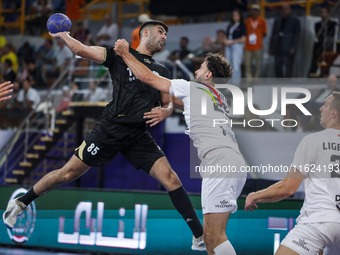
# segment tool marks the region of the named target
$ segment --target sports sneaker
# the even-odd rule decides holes
[[[203,235],[201,236],[197,238],[196,239],[193,235],[192,247],[191,248],[192,250],[201,251],[206,251],[206,247],[203,239]]]
[[[26,211],[27,206],[16,198],[9,201],[6,211],[3,214],[3,221],[7,228],[12,229],[16,223],[18,215],[19,216],[25,209]]]

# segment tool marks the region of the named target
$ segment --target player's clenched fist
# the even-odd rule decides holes
[[[114,49],[116,53],[120,56],[125,55],[123,54],[129,53],[129,43],[124,39],[118,39],[115,44],[115,48]]]
[[[10,81],[6,82],[5,82],[1,84],[0,85],[0,101],[3,101],[8,99],[12,97],[10,96],[12,95],[6,96],[7,95],[13,91],[13,89],[11,89],[13,86],[14,85],[10,83]]]

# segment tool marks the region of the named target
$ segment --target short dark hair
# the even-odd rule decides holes
[[[143,33],[142,32],[145,27],[150,26],[155,26],[159,25],[163,27],[164,28],[166,32],[168,32],[168,28],[167,25],[166,25],[161,21],[153,20],[149,20],[151,21],[147,21],[142,24],[139,31],[139,36],[141,40],[142,36]]]
[[[322,6],[320,10],[325,9],[327,10],[327,13],[330,13],[330,11],[328,7],[326,6]]]
[[[340,92],[336,91],[333,91],[331,95],[334,97],[334,98],[331,103],[330,105],[331,109],[333,109],[337,110],[338,114],[338,119],[340,122]]]
[[[9,59],[5,59],[4,62],[10,67],[12,67],[12,61]]]
[[[213,54],[214,53],[208,53],[205,58],[204,60],[207,64],[208,69],[212,72],[212,75],[214,79],[218,79],[216,78],[222,79],[223,83],[225,83],[229,81],[232,77],[233,70],[229,61],[226,60],[221,54],[217,53]]]
[[[189,38],[185,36],[181,37],[181,40],[185,40],[188,44],[189,41]]]

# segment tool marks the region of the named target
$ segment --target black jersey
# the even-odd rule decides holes
[[[118,123],[138,127],[146,126],[145,121],[147,121],[143,119],[144,113],[149,111],[153,108],[161,105],[160,100],[160,92],[150,86],[143,83],[135,77],[122,58],[116,54],[113,48],[107,47],[102,64],[109,68],[113,85],[112,99],[105,108],[99,122],[101,124],[105,127],[110,123]],[[169,72],[164,66],[158,63],[150,56],[140,53],[130,47],[130,53],[138,60],[149,68],[154,73],[161,76],[169,78]]]

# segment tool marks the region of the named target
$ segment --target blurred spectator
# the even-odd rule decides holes
[[[83,101],[84,95],[83,93],[79,93],[79,85],[77,83],[73,82],[72,84],[71,93],[72,102],[78,102]]]
[[[13,83],[15,81],[16,77],[16,75],[12,69],[12,63],[10,59],[5,59],[4,63],[4,67],[5,71],[4,70],[3,79],[5,81],[11,81]]]
[[[333,91],[339,91],[339,88],[337,88],[337,77],[334,75],[329,75],[327,82],[327,87],[321,90],[320,91],[317,96],[313,99],[304,104],[304,107],[313,115],[302,115],[299,128],[297,129],[298,133],[300,131],[307,131],[308,125],[310,120],[312,116],[320,113],[319,108],[323,105],[326,98],[331,95]]]
[[[199,69],[201,64],[202,64],[207,53],[208,53],[212,51],[212,47],[213,41],[210,37],[205,37],[200,48],[197,49],[188,55],[188,58],[183,61],[184,64],[188,67],[190,71],[194,73],[196,71],[195,70]]]
[[[80,21],[76,23],[75,31],[74,34],[74,38],[84,44],[89,46],[92,45],[93,45],[92,38],[92,36],[89,30],[84,25],[83,21]]]
[[[11,44],[6,44],[4,47],[4,54],[1,58],[1,63],[3,64],[5,60],[6,59],[7,59],[11,60],[12,64],[12,68],[15,73],[17,72],[18,68],[18,59],[15,53],[14,52],[13,48]]]
[[[105,102],[106,100],[106,95],[103,88],[99,87],[94,81],[90,81],[89,84],[90,93],[87,96],[85,100],[85,101],[92,102]]]
[[[67,47],[63,41],[57,41],[58,48],[58,52],[55,56],[55,60],[52,62],[52,66],[49,64],[45,64],[41,67],[42,77],[47,77],[45,78],[52,76],[56,78],[64,69],[68,67],[72,58],[73,58],[73,54],[71,50]]]
[[[69,17],[69,18],[72,22],[80,20],[80,11],[81,7],[85,4],[85,1],[83,0],[65,0],[66,6],[66,11],[65,15]]]
[[[0,36],[0,59],[4,53],[4,47],[7,43],[7,41],[5,37],[1,35]]]
[[[101,28],[97,34],[97,39],[96,37],[97,44],[96,42],[97,45],[105,47],[105,46],[109,47],[113,47],[118,38],[118,28],[117,24],[113,22],[110,14],[105,14],[103,18],[104,23],[105,23],[103,27]]]
[[[28,42],[26,42],[18,49],[17,54],[18,59],[19,63],[22,63],[23,60],[27,58],[31,58],[33,57],[34,49]]]
[[[36,82],[35,81],[36,73],[35,62],[30,58],[25,58],[22,63],[23,63],[22,67],[21,68],[20,67],[17,75],[17,79],[20,83],[21,82],[26,79],[28,79],[30,83],[31,87],[33,87],[34,86]]]
[[[24,80],[22,83],[22,88],[19,92],[17,100],[20,108],[25,110],[27,113],[36,108],[40,102],[40,96],[37,90],[31,87],[29,82],[28,80]]]
[[[254,77],[259,78],[261,73],[262,61],[263,37],[265,37],[267,33],[267,25],[265,19],[259,16],[260,12],[260,6],[256,4],[253,4],[250,11],[250,17],[246,19],[245,23],[247,31],[247,37],[245,45],[245,58],[246,78],[250,80]],[[255,75],[253,75],[252,65],[255,60]]]
[[[54,12],[57,13],[65,13],[66,7],[65,2],[67,1],[63,0],[52,0],[53,8]]]
[[[39,87],[43,86],[46,81],[46,77],[42,75],[44,75],[42,68],[43,65],[46,65],[48,71],[52,70],[53,64],[56,60],[56,57],[55,52],[53,48],[53,41],[50,39],[46,39],[44,45],[39,48],[35,55],[36,63],[35,61],[36,67],[36,77],[37,86]]]
[[[189,43],[189,39],[186,37],[181,37],[180,42],[180,49],[178,50],[173,51],[168,58],[168,59],[173,61],[178,59],[181,60],[182,60],[187,57],[190,52],[187,48]]]
[[[239,78],[241,78],[241,66],[243,55],[244,47],[244,43],[246,40],[246,35],[247,33],[242,14],[239,10],[234,10],[231,16],[231,20],[229,26],[227,27],[226,34],[227,38],[225,42],[225,55],[226,59],[230,62],[234,72],[232,76],[233,80],[233,84],[239,86],[240,82]]]
[[[144,22],[149,21],[151,20],[149,16],[149,15],[144,13],[139,15],[138,20],[140,25],[132,31],[131,38],[131,42],[130,47],[134,48],[132,49],[137,49],[137,46],[138,48],[140,42],[139,31],[141,27],[141,26]]]
[[[26,21],[26,26],[30,35],[39,35],[43,33],[45,31],[47,31],[46,24],[49,17],[52,13],[53,12],[53,8],[52,1],[50,0],[36,0],[31,6],[29,12],[31,15],[31,19]]]
[[[321,7],[321,14],[320,12],[321,21],[316,23],[315,26],[315,41],[314,45],[311,65],[310,70],[310,76],[314,78],[317,71],[318,65],[318,61],[320,57],[324,52],[329,51],[333,51],[334,42],[334,38],[337,24],[335,21],[330,20],[330,18],[329,11],[327,7]]]
[[[282,7],[282,17],[276,18],[274,24],[272,32],[272,36],[270,42],[270,47],[269,54],[274,55],[275,61],[275,74],[278,79],[283,77],[288,78],[292,77],[293,73],[293,69],[294,59],[297,49],[300,33],[300,21],[295,17],[291,13],[291,9],[289,5],[285,4]]]
[[[221,29],[216,31],[217,38],[214,40],[211,46],[211,49],[213,53],[219,53],[224,56],[225,54],[225,49],[226,35],[224,30]]]
[[[56,109],[57,114],[58,113],[64,111],[66,111],[68,108],[69,103],[71,100],[70,94],[69,91],[69,87],[67,86],[63,86],[62,92],[63,98],[60,104]]]

